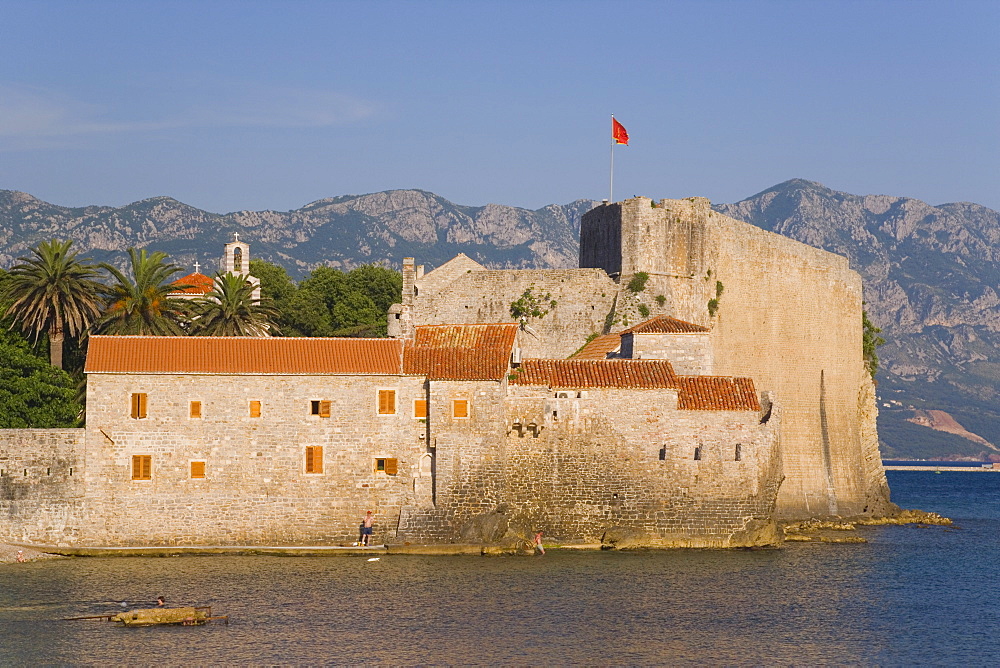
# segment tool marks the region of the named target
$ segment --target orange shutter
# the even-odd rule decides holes
[[[327,400],[323,400],[325,401],[320,401],[319,414],[320,417],[327,418],[331,417],[331,401]]]
[[[191,472],[190,477],[193,479],[200,479],[205,478],[205,471],[206,463],[203,461],[192,461],[191,464]]]
[[[323,450],[322,446],[307,446],[305,454],[306,462],[305,460],[306,473],[323,473]]]
[[[151,480],[151,455],[133,455],[132,462],[132,480]]]
[[[388,475],[396,475],[398,470],[398,462],[396,458],[385,459],[385,473]]]
[[[427,418],[427,399],[415,399],[414,402],[414,418]]]
[[[190,401],[190,418],[202,418],[201,405],[201,401]]]
[[[468,400],[464,399],[453,400],[453,417],[458,418],[466,418],[469,416],[468,407]]]
[[[255,418],[259,418],[261,415],[261,402],[258,400],[251,400],[249,409],[250,413],[250,417]]]
[[[378,395],[379,403],[378,410],[379,414],[395,414],[395,390],[379,390]]]
[[[144,393],[133,393],[131,396],[131,417],[135,419],[145,418],[147,411],[147,395]]]

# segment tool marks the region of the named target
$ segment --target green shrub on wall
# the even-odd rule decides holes
[[[646,284],[649,278],[648,272],[636,272],[628,283],[627,288],[631,293],[638,293],[644,290]]]

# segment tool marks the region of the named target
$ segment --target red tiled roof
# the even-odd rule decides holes
[[[759,399],[752,379],[715,376],[677,376],[679,393],[677,409],[700,410],[760,411]]]
[[[471,324],[425,325],[415,327],[415,345],[443,348],[452,348],[503,347],[508,349],[512,348],[515,340],[518,325],[513,323],[501,323],[499,324]]]
[[[91,336],[85,368],[85,373],[141,373],[311,375],[316,374],[345,375],[397,375],[402,373],[402,341],[394,339],[330,338],[117,336]]]
[[[466,325],[440,325],[415,327],[415,341],[408,341],[404,348],[403,359],[404,374],[424,375],[433,380],[501,380],[508,371],[511,352],[515,340],[518,324],[470,324]]]
[[[196,272],[183,277],[171,283],[171,285],[188,285],[188,288],[176,290],[173,294],[206,294],[212,291],[214,287],[214,283],[213,279],[205,275]]]
[[[667,316],[658,316],[638,324],[628,329],[622,330],[619,334],[633,333],[644,334],[670,334],[703,333],[709,332],[710,328],[680,320]]]
[[[611,387],[626,388],[676,388],[676,376],[669,361],[665,360],[580,360],[575,359],[563,360],[528,359],[517,369],[511,383],[518,385],[543,385],[553,388]]]
[[[678,410],[759,411],[760,405],[752,379],[715,376],[676,376],[668,360],[554,360],[528,359],[516,370],[510,383],[514,385],[542,385],[553,389],[599,387],[645,389],[665,388],[678,390]]]
[[[607,354],[615,351],[619,349],[621,344],[621,338],[619,334],[615,333],[596,337],[587,343],[578,351],[571,356],[570,359],[585,360],[602,360],[607,359]]]

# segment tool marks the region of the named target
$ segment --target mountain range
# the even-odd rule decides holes
[[[882,366],[879,373],[880,429],[886,456],[895,458],[1000,457],[1000,311],[1000,213],[971,202],[931,205],[912,198],[842,193],[811,181],[792,179],[736,203],[714,205],[718,212],[845,256],[864,278],[866,309],[888,342],[879,350]],[[320,199],[293,211],[244,211],[222,214],[210,213],[162,196],[119,207],[60,207],[16,191],[0,190],[0,267],[8,267],[42,239],[73,238],[76,247],[92,259],[121,264],[128,246],[147,247],[168,252],[173,262],[192,268],[196,260],[208,274],[217,266],[222,246],[238,233],[251,244],[252,255],[284,266],[297,279],[319,264],[348,269],[371,261],[396,267],[405,255],[433,268],[461,252],[486,265],[501,268],[552,268],[576,266],[580,216],[596,204],[586,199],[532,210],[494,204],[479,207],[461,206],[427,191],[403,190]],[[922,411],[945,411],[960,428],[934,429],[951,421],[914,419]]]

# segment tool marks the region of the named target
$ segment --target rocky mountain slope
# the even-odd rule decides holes
[[[128,246],[151,247],[168,252],[176,263],[191,266],[196,259],[211,272],[217,265],[222,246],[237,232],[252,244],[253,256],[282,264],[296,277],[321,264],[348,269],[369,262],[399,264],[403,256],[413,256],[432,267],[462,252],[489,265],[513,268],[576,265],[580,216],[594,205],[586,199],[565,205],[551,205],[535,211],[493,204],[482,207],[460,206],[425,191],[409,190],[322,199],[293,211],[243,211],[219,215],[196,209],[168,197],[152,198],[118,208],[93,206],[72,209],[49,204],[22,192],[0,190],[0,266],[7,267],[40,241],[56,236],[74,238],[75,246],[93,259],[118,262]]]
[[[716,205],[717,211],[845,256],[864,277],[868,312],[890,343],[880,349],[880,428],[887,456],[976,456],[987,448],[956,433],[946,433],[907,421],[918,409],[948,411],[967,431],[1000,445],[1000,309],[1000,213],[975,204],[962,203],[933,206],[914,199],[877,195],[863,196],[834,191],[819,184],[795,178],[736,203]],[[206,274],[217,268],[221,247],[237,232],[252,245],[252,255],[284,265],[295,278],[321,264],[348,269],[370,261],[397,266],[405,255],[433,268],[460,252],[493,267],[569,267],[577,265],[579,217],[595,204],[588,200],[530,210],[493,204],[482,207],[461,206],[425,191],[409,190],[322,199],[290,212],[246,211],[224,214],[205,212],[163,196],[117,208],[96,206],[69,208],[49,204],[24,193],[0,190],[0,267],[8,267],[40,240],[66,236],[93,259],[121,263],[129,245],[167,251],[175,262],[190,268],[197,259]]]

